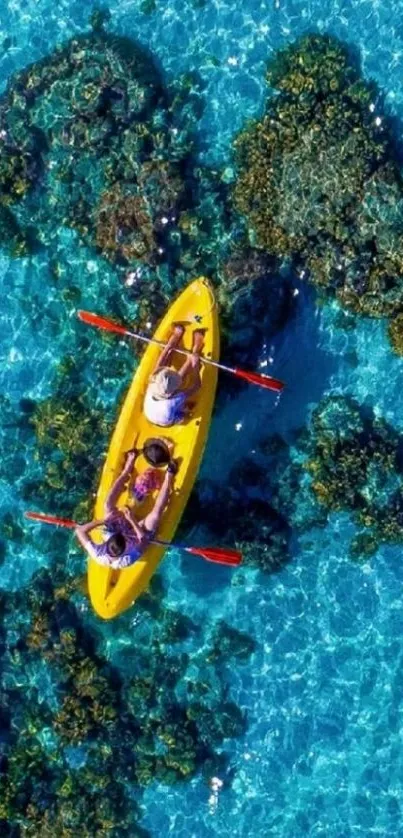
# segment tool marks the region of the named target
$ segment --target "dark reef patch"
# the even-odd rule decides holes
[[[227,486],[211,480],[198,480],[182,522],[185,537],[188,529],[201,522],[209,535],[223,544],[235,544],[243,551],[244,563],[267,572],[279,570],[291,557],[291,541],[312,528],[323,526],[330,512],[349,512],[359,529],[350,546],[350,557],[360,559],[375,553],[381,544],[399,544],[403,542],[403,437],[383,419],[375,416],[369,408],[343,396],[328,396],[323,399],[313,411],[307,428],[297,432],[291,444],[276,435],[263,438],[254,455],[240,460],[229,472]]]
[[[362,80],[357,62],[352,60],[346,47],[330,35],[306,35],[274,56],[268,67],[267,82],[274,95],[268,100],[263,117],[251,123],[234,141],[239,174],[234,187],[234,201],[239,212],[247,218],[250,242],[280,259],[291,259],[297,269],[305,274],[316,287],[333,295],[346,307],[372,317],[391,317],[403,311],[403,185],[394,147],[391,122],[382,111],[380,94],[375,84]]]
[[[202,166],[197,155],[200,145],[197,128],[204,108],[203,80],[194,72],[185,74],[168,87],[153,56],[138,43],[106,31],[107,13],[102,11],[91,16],[92,32],[73,38],[50,55],[11,77],[6,91],[0,99],[0,227],[8,232],[2,238],[14,255],[26,255],[41,245],[50,249],[52,278],[58,283],[69,268],[63,264],[63,248],[57,248],[57,238],[65,227],[77,232],[77,241],[70,239],[70,249],[84,243],[94,249],[116,275],[120,297],[136,305],[137,325],[154,324],[175,292],[197,275],[208,275],[218,290],[222,309],[230,317],[237,296],[258,298],[253,281],[270,270],[270,261],[247,245],[242,225],[232,208],[231,189],[224,172]],[[84,290],[76,284],[60,288],[67,302],[77,305]],[[271,321],[285,320],[287,306],[276,306]],[[93,273],[90,280],[96,291],[97,273]]]
[[[387,422],[374,416],[372,412],[350,399],[337,396],[330,396],[319,404],[312,416],[311,429],[304,468],[310,476],[310,487],[319,503],[330,511],[348,510],[361,529],[352,545],[353,556],[373,554],[381,543],[400,543],[403,539],[403,439]]]
[[[224,664],[233,656],[245,662],[253,650],[254,643],[247,635],[221,623],[214,628],[206,651],[190,639],[200,628],[182,615],[164,607],[159,585],[138,602],[138,610],[148,616],[145,636],[141,627],[134,633],[125,615],[120,621],[120,638],[136,648],[136,667],[126,671],[106,659],[101,634],[81,613],[80,581],[67,577],[64,567],[53,563],[51,569],[38,572],[28,587],[11,594],[2,594],[1,625],[3,629],[1,711],[3,719],[0,770],[0,822],[7,835],[56,835],[71,837],[79,831],[84,836],[146,835],[139,826],[141,789],[155,780],[168,785],[186,780],[203,770],[207,778],[218,772],[230,781],[230,771],[223,744],[225,739],[243,734],[246,722],[242,711],[228,698]],[[30,679],[33,671],[41,672],[42,690]]]

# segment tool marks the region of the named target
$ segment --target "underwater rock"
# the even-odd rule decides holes
[[[6,249],[11,256],[18,258],[29,255],[37,246],[32,232],[28,229],[24,231],[21,227],[11,210],[7,207],[0,205],[0,235],[1,247]]]
[[[132,260],[141,260],[151,255],[156,245],[153,230],[152,220],[149,215],[147,205],[141,194],[123,193],[118,184],[115,188],[102,193],[99,206],[97,210],[96,233],[96,243],[99,248],[108,258],[122,260],[129,264]]]
[[[25,835],[82,835],[86,838],[98,835],[146,836],[138,824],[142,812],[132,798],[134,789],[140,798],[142,788],[156,780],[168,784],[186,781],[202,770],[209,777],[215,766],[226,776],[226,753],[215,754],[215,747],[229,737],[243,734],[247,720],[233,702],[217,700],[226,693],[224,655],[217,654],[208,666],[201,660],[199,643],[188,653],[171,653],[167,643],[185,640],[196,627],[190,621],[160,604],[164,615],[148,616],[151,644],[145,647],[141,626],[137,644],[132,622],[120,622],[119,638],[136,645],[137,675],[116,669],[99,651],[104,642],[96,622],[83,617],[80,606],[81,598],[76,578],[68,577],[64,564],[56,560],[50,569],[37,572],[27,587],[5,595],[0,610],[0,630],[4,622],[19,641],[8,647],[0,643],[1,666],[0,713],[3,733],[2,756],[0,760],[0,826],[5,820],[14,835],[23,821]],[[225,631],[233,654],[246,656],[246,636],[220,625],[217,633]],[[204,687],[186,696],[187,671]],[[6,680],[4,674],[12,664],[13,680]],[[36,684],[39,671],[43,689],[38,693]]]
[[[13,76],[0,102],[0,141],[2,145],[0,172],[0,205],[23,201],[33,185],[40,180],[41,193],[30,206],[30,216],[37,219],[42,241],[47,242],[54,223],[72,225],[88,243],[100,246],[110,260],[118,260],[122,256],[130,262],[151,256],[155,245],[152,228],[162,208],[172,208],[183,189],[182,176],[167,160],[170,142],[168,99],[155,64],[147,51],[127,38],[110,35],[103,30],[105,14],[99,10],[92,15],[93,33],[74,38],[47,57]],[[110,234],[105,228],[105,212],[112,216]],[[132,224],[133,231],[128,243],[125,239]]]
[[[303,466],[310,476],[309,487],[320,504],[330,511],[349,511],[361,529],[351,546],[351,554],[355,559],[360,555],[371,555],[381,543],[398,543],[403,540],[403,443],[397,432],[382,419],[375,418],[367,408],[363,408],[351,399],[339,396],[330,396],[323,400],[313,412],[308,446]]]
[[[268,100],[264,116],[247,127],[234,141],[239,174],[233,192],[236,209],[247,219],[250,242],[273,256],[292,259],[296,268],[307,267],[305,274],[314,285],[336,296],[343,305],[355,311],[375,317],[391,316],[403,310],[403,186],[399,168],[394,156],[390,124],[380,110],[379,94],[375,85],[364,81],[344,46],[331,36],[314,34],[305,36],[278,53],[268,66],[267,81],[275,95]]]
[[[189,501],[181,523],[184,532],[198,521],[202,520],[204,525],[218,543],[225,545],[235,545],[243,553],[243,564],[252,566],[268,572],[279,570],[290,558],[289,547],[291,528],[285,517],[273,505],[272,483],[270,473],[250,459],[245,459],[231,469],[226,486],[211,480],[198,481]]]
[[[215,625],[211,640],[212,644],[211,648],[207,653],[206,659],[209,661],[221,658],[226,661],[234,657],[241,661],[247,661],[256,647],[255,641],[248,634],[228,625],[223,619]]]
[[[41,469],[41,480],[33,484],[29,497],[52,503],[52,508],[61,512],[78,506],[93,487],[97,475],[98,457],[110,433],[111,427],[108,416],[102,407],[96,408],[83,396],[75,396],[70,392],[63,394],[60,391],[53,396],[38,402],[30,419],[36,438],[36,451],[35,458]]]
[[[399,314],[390,321],[388,329],[388,334],[390,342],[393,348],[397,355],[403,356],[403,313]]]

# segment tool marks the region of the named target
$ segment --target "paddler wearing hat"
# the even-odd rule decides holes
[[[156,489],[160,489],[151,509],[145,517],[138,519],[131,508],[127,506],[120,510],[117,505],[120,497],[127,488],[132,478],[135,461],[140,451],[133,449],[127,452],[122,470],[112,486],[105,500],[103,519],[95,519],[85,524],[76,527],[75,532],[78,539],[90,557],[100,564],[116,569],[123,569],[130,566],[141,557],[156,535],[163,514],[168,504],[178,466],[177,462],[171,458],[169,449],[166,451],[168,462],[166,472],[157,479],[156,469],[147,469],[146,472],[138,475],[130,492],[135,500],[142,501],[145,496]],[[160,455],[162,448],[169,448],[160,440],[150,440],[147,449],[142,449],[150,463],[152,460],[158,466],[163,463]],[[90,535],[91,531],[102,527],[103,539],[101,543],[94,541]]]
[[[184,327],[180,324],[173,324],[172,333],[166,346],[159,357],[156,367],[149,381],[144,402],[144,412],[147,419],[155,425],[166,427],[183,421],[187,413],[187,400],[198,391],[201,385],[200,372],[200,357],[204,341],[204,330],[198,329],[193,331],[192,353],[186,360],[179,371],[168,365],[174,351],[181,341],[184,333]],[[186,387],[185,382],[187,376],[192,371],[194,379],[192,386]]]

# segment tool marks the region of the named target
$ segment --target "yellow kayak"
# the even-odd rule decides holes
[[[140,449],[149,437],[160,437],[173,443],[173,456],[180,459],[180,465],[168,506],[164,513],[157,535],[162,540],[171,541],[185,508],[199,468],[209,428],[217,380],[217,370],[209,365],[201,365],[202,387],[191,399],[193,405],[190,416],[182,423],[169,427],[160,428],[147,420],[143,413],[143,402],[149,378],[157,362],[161,349],[157,346],[149,345],[137,369],[126,397],[112,438],[100,481],[95,507],[95,518],[103,518],[105,498],[122,468],[125,452],[134,446]],[[166,548],[151,544],[141,558],[128,568],[116,571],[103,566],[90,558],[88,564],[88,586],[92,607],[101,618],[110,619],[125,611],[147,587],[162,558]],[[212,290],[206,279],[200,278],[192,282],[172,304],[155,332],[155,339],[167,342],[173,322],[179,321],[186,327],[181,347],[191,350],[193,330],[198,327],[206,329],[203,354],[215,361],[219,361],[219,334],[218,311]],[[156,492],[144,500],[139,508],[138,515],[142,518],[149,512],[155,500]],[[141,454],[136,461],[135,470],[140,473],[149,465]],[[185,359],[183,355],[175,354],[170,365],[180,367]],[[129,502],[127,493],[120,498],[119,507]]]

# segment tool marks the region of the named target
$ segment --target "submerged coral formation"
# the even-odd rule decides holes
[[[150,258],[154,247],[152,228],[158,209],[149,204],[145,207],[142,195],[147,177],[143,164],[154,158],[163,159],[169,144],[166,102],[161,80],[151,57],[143,48],[127,39],[108,35],[99,20],[93,20],[94,28],[92,34],[74,39],[47,58],[33,65],[12,78],[1,104],[1,125],[7,139],[0,177],[2,203],[22,200],[42,171],[41,184],[45,197],[44,206],[31,203],[30,208],[37,220],[43,242],[49,237],[49,224],[70,224],[86,239],[112,260],[119,258],[129,262],[138,258]],[[134,229],[129,245],[124,243],[132,224]],[[136,235],[142,243],[135,246]],[[158,133],[152,126],[159,123]]]
[[[187,506],[181,526],[185,530],[201,520],[217,542],[234,545],[243,552],[243,565],[249,565],[268,572],[278,571],[290,559],[289,546],[291,528],[281,508],[281,502],[273,505],[276,480],[280,476],[282,460],[278,459],[279,471],[268,467],[272,454],[262,450],[260,458],[246,458],[234,466],[230,471],[225,485],[216,481],[207,479],[198,481]],[[287,472],[285,462],[283,475]],[[288,453],[285,445],[286,458]]]
[[[390,342],[395,352],[399,355],[403,356],[403,312],[398,314],[390,321],[388,329],[388,334]]]
[[[28,225],[34,224],[41,243],[49,245],[60,226],[72,227],[84,242],[94,247],[115,266],[123,280],[125,270],[129,269],[128,294],[139,296],[140,275],[149,282],[156,271],[159,281],[165,281],[172,271],[177,273],[174,288],[199,271],[213,271],[218,265],[228,237],[228,220],[226,216],[226,188],[217,173],[203,170],[194,156],[196,127],[201,111],[200,79],[194,74],[183,75],[170,90],[165,87],[155,61],[145,48],[127,38],[110,34],[105,29],[106,15],[92,14],[92,33],[72,39],[49,56],[12,76],[0,101],[0,141],[2,145],[0,172],[0,202],[9,224],[20,225],[23,233]],[[21,246],[13,248],[19,256]]]
[[[353,400],[342,396],[327,396],[315,408],[308,426],[296,434],[291,445],[277,436],[263,438],[253,457],[246,458],[230,469],[226,486],[210,480],[199,480],[186,511],[182,526],[186,529],[201,519],[214,538],[224,543],[235,544],[242,549],[245,564],[270,572],[280,569],[289,559],[291,533],[297,536],[314,527],[325,525],[329,512],[349,512],[359,529],[351,544],[350,555],[356,559],[373,554],[381,543],[403,543],[403,438],[387,422]]]
[[[136,259],[141,260],[151,252],[155,246],[152,220],[149,214],[144,198],[139,194],[122,194],[120,185],[116,185],[114,189],[108,190],[103,193],[97,210],[96,233],[96,242],[100,249],[108,256],[127,260],[129,262]]]
[[[187,73],[167,88],[150,53],[138,43],[105,31],[106,13],[92,14],[92,33],[75,37],[49,55],[11,77],[5,93],[0,98],[0,139],[3,149],[0,171],[0,225],[9,231],[4,238],[14,255],[24,255],[40,244],[53,248],[64,227],[73,229],[81,240],[107,260],[120,282],[120,295],[137,303],[136,317],[140,325],[155,321],[175,291],[197,275],[209,275],[219,289],[221,308],[232,316],[234,302],[245,295],[256,279],[271,272],[271,262],[241,241],[239,222],[231,207],[230,186],[225,172],[203,168],[197,156],[197,128],[203,108],[203,82],[196,73]],[[272,319],[283,318],[275,291],[282,284],[273,282]],[[66,269],[60,262],[62,248],[52,271],[56,282]],[[97,289],[99,278],[95,271],[91,279]],[[77,287],[73,304],[84,289]],[[70,247],[75,247],[75,238],[70,238]]]
[[[267,83],[277,93],[269,99],[263,118],[249,125],[236,139],[235,146],[238,165],[238,177],[234,189],[234,199],[237,210],[247,217],[250,241],[281,259],[292,258],[297,265],[307,268],[311,282],[335,295],[342,304],[358,312],[375,317],[390,316],[403,311],[403,185],[398,165],[394,160],[390,127],[380,108],[380,97],[375,85],[364,81],[345,47],[331,36],[314,34],[305,36],[276,55],[268,66]]]
[[[403,542],[403,474],[402,441],[397,432],[383,420],[375,417],[368,411],[349,399],[341,396],[331,396],[321,402],[314,412],[304,468],[308,471],[311,478],[310,486],[318,501],[329,510],[349,510],[362,530],[353,546],[354,554],[374,552],[381,542]]]
[[[19,824],[24,823],[24,835],[77,835],[77,829],[84,838],[146,835],[138,824],[141,812],[132,795],[139,799],[142,787],[158,779],[168,785],[189,778],[202,769],[209,774],[226,771],[226,758],[222,751],[222,741],[245,731],[245,718],[237,706],[227,698],[222,664],[229,655],[246,660],[254,645],[249,637],[221,624],[212,634],[208,671],[198,642],[183,652],[175,647],[198,631],[198,626],[163,606],[160,593],[146,595],[137,606],[149,616],[149,642],[124,618],[120,620],[119,637],[125,641],[122,648],[136,648],[137,674],[105,659],[101,634],[82,617],[77,583],[55,562],[50,571],[39,571],[26,589],[2,596],[2,630],[9,638],[2,646],[2,676],[1,705],[3,738],[0,768],[0,827],[7,834],[17,834]],[[40,674],[42,689],[38,692],[33,673]],[[154,618],[150,613],[151,602],[158,606]]]
[[[29,484],[24,491],[25,498],[33,498],[40,502],[51,502],[54,510],[74,509],[90,491],[95,489],[94,482],[98,472],[99,455],[111,431],[111,423],[102,407],[95,407],[83,396],[71,396],[63,398],[56,395],[37,404],[30,420],[34,429],[36,440],[36,449],[35,458],[41,469],[40,479]]]
[[[16,218],[8,207],[0,206],[0,236],[1,246],[7,250],[12,257],[22,257],[27,255],[33,250],[36,245],[35,238],[31,233],[29,229],[22,229]]]

